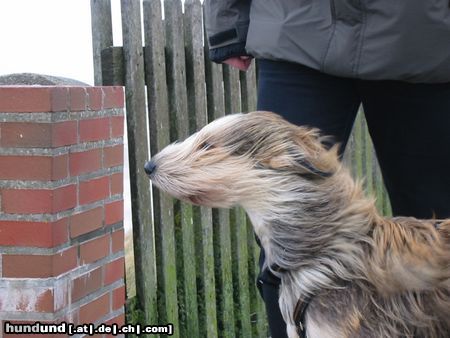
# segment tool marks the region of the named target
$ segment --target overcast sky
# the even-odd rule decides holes
[[[0,75],[15,73],[29,72],[68,77],[88,83],[93,85],[92,47],[90,13],[90,0],[0,0]],[[111,0],[113,6],[114,44],[121,45],[120,26],[120,0]]]

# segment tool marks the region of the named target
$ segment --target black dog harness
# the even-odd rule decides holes
[[[306,332],[305,321],[306,311],[311,299],[309,296],[308,298],[304,299],[299,299],[294,309],[293,319],[297,330],[297,332],[300,338],[306,338]]]
[[[294,309],[293,317],[294,323],[296,327],[297,333],[300,338],[307,338],[306,333],[306,327],[305,323],[306,311],[311,301],[312,297],[308,297],[304,298],[301,298],[298,300]],[[281,267],[276,264],[271,265],[271,270],[280,273],[284,273],[288,271]]]

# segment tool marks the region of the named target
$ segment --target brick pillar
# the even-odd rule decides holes
[[[123,186],[123,89],[119,87],[0,86],[0,318],[3,322],[56,322],[67,321],[77,325],[87,323],[124,323],[124,304],[125,298],[124,275]]]

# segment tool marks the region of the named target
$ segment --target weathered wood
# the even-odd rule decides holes
[[[247,230],[246,215],[242,208],[236,208],[231,211],[232,226],[232,230],[235,240],[233,244],[233,250],[235,255],[236,269],[234,272],[235,284],[235,291],[238,290],[238,298],[234,300],[238,303],[239,314],[236,316],[238,323],[239,330],[238,335],[245,337],[251,337],[251,326],[249,292],[248,250],[247,247]],[[225,110],[226,114],[236,113],[242,111],[241,102],[239,71],[224,64],[223,68],[224,78],[225,102]]]
[[[364,158],[363,149],[364,149],[363,128],[362,114],[363,114],[361,107],[360,107],[354,124],[353,131],[355,140],[354,145],[354,153],[355,151],[353,162],[354,160],[354,175],[361,178],[363,175],[363,162]]]
[[[249,287],[250,299],[251,321],[253,329],[253,336],[258,337],[267,336],[267,318],[263,301],[255,285],[256,279],[260,271],[259,262],[260,249],[255,240],[255,235],[250,220],[247,218],[247,232],[249,255]],[[246,72],[240,72],[241,95],[242,109],[243,112],[248,112],[256,110],[257,101],[256,65],[254,61]]]
[[[185,46],[187,89],[189,115],[191,118],[190,129],[190,133],[197,131],[208,123],[206,104],[205,77],[205,63],[203,45],[202,5],[200,0],[184,0],[184,38]]]
[[[374,196],[374,192],[375,184],[373,178],[373,162],[374,162],[372,150],[373,146],[371,140],[367,126],[367,122],[364,116],[363,118],[363,131],[364,147],[363,152],[365,161],[364,162],[364,166],[363,171],[364,175],[365,187],[366,194],[371,197]]]
[[[235,316],[233,296],[232,255],[230,220],[230,211],[223,209],[213,209],[214,226],[216,230],[214,238],[214,243],[216,247],[215,255],[217,267],[217,281],[219,293],[218,298],[218,309],[219,333],[221,337],[231,338],[236,336],[235,325]],[[207,59],[208,49],[205,45],[205,56],[206,88],[207,102],[208,120],[212,121],[225,115],[225,109],[223,85],[223,77],[222,66],[211,62]]]
[[[353,168],[354,156],[355,155],[354,148],[354,136],[353,129],[351,133],[350,132],[349,138],[347,142],[346,147],[342,156],[342,161],[347,168],[353,173],[354,172]]]
[[[136,289],[141,308],[145,310],[145,322],[153,323],[156,318],[156,302],[157,286],[154,250],[154,235],[152,221],[149,206],[152,202],[150,192],[150,182],[146,176],[143,167],[149,156],[148,145],[147,122],[142,45],[140,17],[140,2],[129,0],[121,0],[124,59],[125,65],[126,109],[128,133],[130,175],[131,198],[133,207],[133,236],[136,273]]]
[[[199,299],[197,299],[197,285],[193,285],[190,295],[186,296],[187,328],[186,336],[193,337],[200,336],[200,331],[198,307],[198,301],[205,303],[202,307],[204,316],[203,335],[217,335],[217,326],[215,290],[213,233],[212,224],[212,210],[206,207],[196,208],[196,215],[201,214],[194,220],[197,232],[201,231],[202,236],[195,238],[187,238],[193,233],[192,226],[186,234],[185,245],[187,250],[191,251],[192,268],[195,268],[195,244],[202,249],[197,252],[199,264],[197,274],[203,282]],[[206,105],[206,96],[204,83],[205,79],[205,73],[202,43],[203,28],[202,21],[202,6],[199,0],[189,0],[184,2],[184,13],[183,17],[186,77],[187,103],[187,113],[189,120],[189,133],[193,133],[207,124]]]
[[[144,32],[145,44],[144,48],[145,72],[147,87],[148,108],[151,154],[155,154],[170,143],[168,101],[166,81],[165,52],[165,40],[163,32],[162,10],[160,1],[144,0],[143,5]],[[161,319],[157,322],[162,322],[162,318],[167,318],[166,303],[164,295],[164,291],[173,289],[172,283],[167,282],[168,275],[172,278],[175,270],[174,263],[167,259],[167,245],[162,245],[168,241],[173,243],[174,221],[173,198],[153,187],[153,210],[156,244],[156,256],[158,280],[158,309]],[[173,251],[174,243],[168,247]],[[176,331],[180,331],[180,327],[176,327]]]
[[[166,44],[164,32],[166,27],[162,20],[162,9],[159,1],[144,1],[144,18],[146,42],[146,61],[147,81],[149,94],[150,124],[150,129],[152,133],[151,145],[153,155],[171,142],[171,121],[169,97],[171,93],[168,84],[166,87],[166,72],[170,70],[170,66],[166,65],[164,50]],[[184,294],[178,288],[178,275],[182,274],[177,265],[176,230],[175,218],[176,214],[173,204],[173,200],[166,194],[160,192],[155,189],[155,203],[154,207],[155,221],[155,231],[157,235],[158,274],[159,302],[159,317],[161,322],[172,322],[176,329],[174,333],[175,337],[180,337],[182,329],[179,319],[178,297]],[[152,98],[156,102],[151,102]]]
[[[104,86],[124,86],[125,84],[124,64],[123,47],[108,47],[101,52],[101,75],[102,81]]]
[[[101,52],[106,48],[113,46],[112,22],[111,13],[111,5],[110,0],[90,0],[91,14],[91,23],[92,35],[93,55],[94,77],[94,82],[96,86],[105,85],[102,80],[102,65]]]
[[[384,191],[383,183],[381,178],[381,174],[376,156],[375,151],[373,148],[372,151],[371,149],[373,159],[374,159],[372,163],[373,179],[374,189],[374,195],[376,198],[376,205],[378,210],[382,213],[384,212],[384,202],[383,189]]]

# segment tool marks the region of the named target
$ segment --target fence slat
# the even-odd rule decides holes
[[[374,192],[373,172],[373,168],[372,164],[374,160],[372,150],[373,146],[370,137],[365,117],[363,117],[363,126],[364,150],[363,148],[364,158],[365,158],[363,171],[365,179],[365,191],[368,196],[373,196]]]
[[[174,123],[173,128],[175,137],[182,139],[186,138],[189,134],[190,116],[189,118],[186,84],[186,68],[182,5],[181,0],[166,0],[164,3],[166,27],[166,43],[168,72],[168,86],[170,95],[169,106],[171,118]],[[196,304],[197,287],[192,277],[196,275],[193,216],[193,211],[192,206],[184,202],[180,202],[180,224],[182,236],[184,285],[185,299],[191,308]],[[203,276],[205,302],[207,307],[206,313],[208,318],[207,329],[208,336],[214,336],[214,320],[210,315],[215,313],[210,306],[211,301],[215,300],[210,298],[215,296],[214,289],[214,275],[209,272],[209,269],[213,269],[214,263],[208,260],[209,256],[204,254],[204,259],[202,268]],[[199,221],[202,227],[208,228],[208,223],[212,224],[212,217],[205,211]],[[213,236],[205,230],[202,237],[205,250],[213,246],[208,244],[209,240]],[[197,326],[189,326],[189,330],[197,330]],[[212,274],[212,280],[209,278]]]
[[[378,165],[378,163],[374,149],[371,150],[373,159],[372,165],[373,175],[374,193],[376,197],[376,204],[378,211],[383,212],[384,206],[383,185],[382,186],[381,174]]]
[[[253,336],[258,337],[267,336],[267,318],[263,301],[255,285],[256,279],[260,269],[259,266],[259,261],[260,249],[255,240],[255,236],[252,225],[249,219],[247,221],[248,233],[247,231],[249,254],[249,285],[250,301],[251,315],[253,330]],[[257,87],[256,80],[256,64],[254,61],[246,72],[240,72],[241,93],[242,109],[243,112],[248,112],[256,110]]]
[[[161,3],[159,1],[143,0],[143,7],[144,31],[145,44],[144,49],[148,104],[151,154],[155,154],[160,150],[170,143],[168,103],[166,80],[165,53],[165,38],[163,33],[163,27]],[[158,310],[161,314],[159,322],[166,318],[165,301],[163,292],[168,289],[166,286],[166,281],[168,274],[166,263],[167,260],[164,251],[165,246],[161,243],[166,243],[168,238],[173,238],[174,224],[173,213],[173,201],[171,197],[166,194],[162,194],[158,189],[153,188],[153,212],[156,240],[156,258],[158,278],[158,293],[159,303]],[[179,326],[174,329],[179,332]]]
[[[156,278],[154,240],[154,235],[150,212],[148,206],[151,205],[150,182],[143,171],[143,167],[148,158],[148,143],[143,56],[140,19],[140,3],[132,0],[121,0],[122,16],[123,44],[125,67],[126,101],[126,110],[128,133],[131,198],[133,207],[133,235],[136,275],[136,289],[141,308],[145,309],[145,320],[152,323],[156,317]]]
[[[237,335],[245,337],[250,337],[252,332],[251,328],[250,313],[249,288],[248,258],[247,237],[247,225],[245,212],[240,208],[236,208],[231,211],[231,222],[234,241],[233,249],[235,256],[235,260],[236,264],[234,274],[236,288],[235,289],[235,296],[238,294],[236,301],[239,305],[239,312],[237,316],[240,331]],[[240,90],[239,71],[224,64],[223,68],[224,78],[225,102],[225,111],[227,114],[241,112],[241,99]]]
[[[111,11],[111,5],[110,0],[90,0],[91,14],[91,25],[92,33],[93,55],[94,77],[94,82],[96,86],[103,85],[102,76],[102,61],[101,54],[104,49],[112,46],[113,44],[112,24]]]
[[[123,63],[124,65],[123,52],[123,47],[109,47],[102,50],[101,55],[101,78],[103,86],[108,86],[112,85],[117,86],[124,86],[125,77]]]
[[[202,17],[202,6],[199,0],[188,0],[183,4],[185,5],[184,22],[184,38],[186,58],[186,83],[188,102],[187,106],[190,123],[189,122],[190,134],[207,124],[206,98],[205,87],[205,71],[203,50],[202,43],[203,32]],[[197,239],[197,244],[200,248],[199,270],[198,274],[203,282],[202,299],[200,297],[200,302],[204,302],[204,331],[207,336],[217,336],[217,324],[215,282],[214,269],[215,265],[214,256],[212,211],[208,208],[202,207],[195,210],[202,215],[195,220],[197,229],[201,231],[202,236]],[[196,321],[196,325],[188,324],[188,328],[191,333],[186,336],[199,336],[198,312],[196,308],[197,302],[196,294],[192,294],[192,307],[189,311],[193,312],[191,321]],[[191,245],[196,244],[193,238]]]
[[[215,236],[216,255],[215,256],[218,268],[217,275],[218,288],[219,292],[218,301],[219,336],[223,337],[230,338],[236,337],[235,328],[235,316],[233,296],[232,257],[231,241],[230,218],[230,211],[223,209],[213,209],[214,226],[217,230]],[[225,108],[223,86],[223,77],[222,66],[211,62],[207,58],[208,49],[205,45],[205,58],[206,86],[207,102],[208,120],[211,121],[225,115]]]

